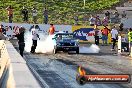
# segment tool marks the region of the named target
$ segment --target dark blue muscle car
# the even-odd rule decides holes
[[[78,40],[77,40],[73,37],[73,33],[57,33],[57,35],[56,33],[52,39],[53,40],[55,44],[54,43],[54,48],[53,53],[56,54],[58,50],[59,51],[76,51],[77,54],[79,54],[79,44]]]

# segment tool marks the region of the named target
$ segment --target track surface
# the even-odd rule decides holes
[[[110,47],[108,46],[101,46],[101,50],[104,51],[98,54],[69,54],[61,52],[55,55],[51,54],[32,54],[25,52],[24,57],[27,62],[27,64],[31,66],[32,68],[37,74],[41,80],[41,82],[45,85],[46,85],[45,87],[54,88],[132,88],[132,83],[126,84],[86,84],[82,86],[78,84],[77,85],[76,79],[77,69],[78,65],[82,65],[86,70],[88,74],[97,74],[95,73],[102,74],[111,74],[109,73],[118,74],[131,74],[132,76],[132,67],[131,69],[132,64],[132,60],[128,58],[120,56],[115,55],[115,52],[111,52],[107,47]],[[42,88],[44,88],[44,87],[43,85]],[[14,46],[16,46],[15,43]],[[104,50],[107,49],[106,51]]]

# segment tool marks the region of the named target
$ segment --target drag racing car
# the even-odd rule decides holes
[[[55,54],[59,51],[68,51],[66,52],[71,51],[76,51],[77,54],[79,54],[79,44],[78,40],[77,40],[73,37],[73,33],[56,33],[52,39],[54,42],[54,46],[53,53]]]

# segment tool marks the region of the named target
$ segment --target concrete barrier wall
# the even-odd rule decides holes
[[[6,45],[4,40],[1,40],[0,43],[0,88],[5,88],[6,83],[5,85],[6,82],[7,84],[6,80],[7,82],[6,77],[9,66],[9,64],[10,60],[7,52]]]
[[[20,55],[9,41],[0,41],[0,44],[1,56],[0,60],[1,64],[0,62],[1,67],[0,72],[0,88],[41,88],[39,84],[36,80],[35,78],[29,69],[26,63],[26,62]]]

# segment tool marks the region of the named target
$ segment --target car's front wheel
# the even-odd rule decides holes
[[[76,53],[79,54],[79,48],[77,48]]]

